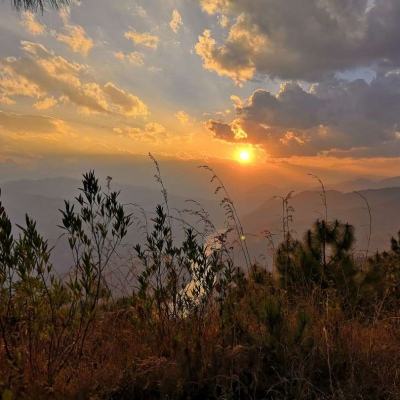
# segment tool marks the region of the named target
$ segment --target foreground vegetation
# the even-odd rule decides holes
[[[158,180],[162,187],[163,202],[149,223],[142,223],[146,233],[144,244],[134,247],[134,255],[128,261],[133,279],[128,284],[129,295],[118,293],[110,287],[109,270],[121,256],[131,229],[139,229],[136,217],[111,189],[109,178],[106,189],[102,190],[94,173],[85,174],[80,194],[72,203],[66,202],[61,215],[61,226],[73,256],[73,264],[67,276],[59,277],[52,268],[49,244],[38,232],[35,222],[28,217],[24,226],[14,230],[4,208],[0,202],[0,390],[4,399],[74,399],[78,398],[107,399],[400,399],[400,332],[399,325],[400,241],[392,238],[391,251],[359,257],[354,256],[354,228],[338,221],[318,220],[300,241],[292,236],[290,196],[283,198],[283,242],[274,250],[272,270],[262,268],[251,260],[242,226],[225,187],[214,173],[211,180],[217,184],[216,193],[222,195],[222,205],[227,219],[226,230],[217,233],[205,210],[198,208],[189,212],[199,220],[195,227],[183,222],[184,240],[177,243],[174,231],[177,225],[169,210],[167,194],[156,162]]]

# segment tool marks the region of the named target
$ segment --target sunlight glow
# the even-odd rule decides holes
[[[246,163],[250,163],[252,160],[252,154],[251,150],[247,149],[240,149],[237,154],[237,157],[238,161],[244,164]]]

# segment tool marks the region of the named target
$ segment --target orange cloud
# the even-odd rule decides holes
[[[209,14],[215,14],[215,13],[224,11],[228,6],[229,0],[201,0],[201,6],[203,10]]]
[[[144,56],[142,53],[135,51],[136,52],[124,53],[120,51],[114,53],[115,58],[121,61],[126,61],[133,65],[138,66],[140,66],[144,65]]]
[[[129,40],[130,40],[135,44],[143,46],[152,49],[156,49],[158,46],[159,41],[159,37],[155,35],[153,35],[149,33],[140,33],[133,30],[130,31],[126,32],[125,31],[124,37]]]
[[[0,111],[0,130],[1,130],[9,134],[26,135],[30,136],[34,135],[35,136],[39,135],[50,136],[57,134],[67,133],[69,128],[65,121],[55,118],[33,115],[25,115]]]
[[[189,123],[190,121],[190,117],[185,111],[181,110],[176,113],[175,114],[176,119],[182,124],[184,125]]]
[[[45,26],[39,22],[37,20],[35,15],[31,12],[25,11],[22,15],[22,19],[21,23],[29,33],[35,36],[41,35],[45,33]]]
[[[119,88],[111,82],[109,82],[104,85],[102,89],[108,98],[110,104],[109,107],[114,112],[128,116],[143,116],[148,114],[148,108],[138,97],[131,94]]]
[[[94,45],[93,40],[87,36],[85,31],[83,27],[74,25],[66,25],[64,29],[66,33],[64,34],[57,34],[56,36],[57,40],[68,45],[70,49],[74,52],[79,53],[85,56],[87,56],[90,51]]]
[[[57,100],[53,97],[47,97],[34,103],[33,107],[38,110],[45,110],[49,109],[53,107],[57,104]]]
[[[146,116],[148,112],[147,106],[136,96],[118,87],[112,81],[105,84],[85,80],[87,69],[85,65],[71,62],[49,51],[42,45],[30,42],[22,42],[22,48],[25,53],[25,57],[19,58],[7,58],[0,61],[1,68],[0,77],[0,98],[11,100],[16,96],[24,96],[38,98],[42,102],[36,103],[36,107],[45,107],[50,105],[49,100],[43,100],[47,97],[57,97],[78,106],[80,110],[92,113],[116,114],[128,117]]]
[[[174,9],[172,13],[172,17],[170,23],[169,22],[170,27],[174,33],[178,33],[179,30],[183,24],[182,18],[178,10]]]
[[[129,137],[129,138],[146,142],[159,142],[164,140],[168,138],[169,136],[165,127],[157,122],[148,122],[142,127],[131,127],[127,126],[123,127],[117,127],[112,130],[118,135]]]
[[[13,97],[18,96],[34,97],[38,98],[46,94],[36,83],[35,83],[21,75],[15,74],[13,67],[9,64],[13,64],[17,63],[17,59],[11,58],[7,58],[6,60],[0,61],[0,102],[3,104],[15,104]]]

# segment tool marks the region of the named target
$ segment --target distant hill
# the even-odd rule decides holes
[[[73,199],[78,193],[77,189],[82,184],[79,180],[61,177],[54,179],[28,180],[13,181],[1,184],[3,202],[12,221],[17,224],[23,224],[25,212],[37,221],[39,229],[49,240],[51,244],[57,244],[54,253],[54,262],[60,270],[65,270],[70,263],[69,252],[63,239],[56,241],[63,232],[57,226],[61,222],[59,209],[63,207],[64,199]],[[279,243],[281,232],[281,202],[272,196],[282,194],[282,190],[272,185],[262,185],[253,187],[231,187],[230,192],[236,202],[254,257],[267,252],[267,243],[260,232],[268,230],[275,234],[275,242]],[[369,200],[372,213],[372,234],[370,250],[388,248],[390,237],[400,229],[400,177],[374,181],[373,185],[378,186],[387,184],[392,187],[367,189],[360,192]],[[337,218],[356,226],[357,247],[360,251],[365,249],[368,233],[368,215],[364,201],[354,192],[344,192],[337,190],[327,190],[327,196],[329,219]],[[320,191],[316,190],[294,192],[290,204],[295,208],[293,228],[297,236],[301,237],[316,219],[322,217],[323,213]],[[121,202],[139,204],[145,209],[150,218],[157,204],[162,203],[162,197],[159,189],[140,186],[124,185],[112,182],[113,189],[121,191]],[[214,200],[195,198],[209,213],[217,228],[223,227],[224,214],[219,205],[218,197]],[[169,193],[170,210],[182,210],[191,207],[184,197]],[[134,231],[129,238],[129,243],[133,244],[141,240],[143,232]],[[358,186],[373,184],[368,180],[357,180]],[[196,223],[195,218],[190,221]]]
[[[391,187],[400,187],[400,176],[391,177],[383,179],[375,180],[363,178],[347,181],[334,185],[329,185],[330,189],[338,190],[343,192],[347,192],[371,189],[381,189]]]
[[[78,193],[81,182],[75,179],[61,177],[49,179],[12,181],[0,184],[2,201],[11,220],[15,224],[23,225],[26,213],[37,221],[39,230],[49,241],[52,245],[56,245],[53,260],[59,270],[64,271],[71,261],[69,251],[64,240],[58,238],[63,232],[58,226],[61,222],[61,214],[59,210],[63,208],[65,200],[73,200]],[[149,218],[151,218],[157,204],[163,204],[163,199],[160,190],[146,187],[126,185],[112,183],[112,189],[120,192],[120,200],[132,211],[139,211],[131,204],[136,204],[145,210]],[[222,224],[223,218],[223,213],[217,201],[207,199],[195,198],[210,214],[211,218],[218,224]],[[186,198],[168,193],[170,210],[182,210],[190,208],[192,204],[187,202]],[[140,240],[144,233],[132,228],[131,234],[128,239],[130,244],[135,244]],[[192,222],[189,216],[185,217]]]
[[[400,227],[400,187],[373,189],[364,190],[360,192],[369,202],[372,215],[372,233],[370,250],[383,249],[388,247],[391,236],[396,234]],[[355,192],[345,193],[331,190],[326,192],[328,207],[328,217],[332,219],[336,218],[352,224],[356,227],[357,247],[360,251],[365,249],[369,230],[369,218],[365,203]],[[323,216],[323,209],[320,191],[304,191],[293,195],[290,203],[294,209],[294,217],[293,228],[297,237],[301,237],[316,219]],[[257,234],[266,229],[276,234],[277,242],[280,238],[281,232],[281,204],[280,200],[272,198],[265,202],[259,207],[244,216],[242,222],[248,232]],[[253,240],[252,246],[257,249],[264,243],[261,239]]]

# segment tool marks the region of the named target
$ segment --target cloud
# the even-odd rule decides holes
[[[372,67],[383,63],[388,64],[391,68],[400,66],[400,43],[397,39],[400,35],[400,2],[396,0],[382,0],[374,2],[372,6],[370,1],[364,0],[345,1],[341,0],[298,0],[289,2],[280,0],[202,0],[201,4],[204,11],[208,13],[227,16],[231,22],[226,36],[218,43],[210,31],[206,30],[199,39],[196,50],[203,60],[204,67],[223,76],[227,76],[239,83],[251,79],[257,74],[284,79],[306,80],[312,82],[327,78],[336,72],[361,67]]]
[[[134,44],[138,45],[152,49],[157,49],[159,41],[159,37],[155,35],[153,35],[149,33],[141,33],[134,31],[136,30],[130,30],[132,31],[125,32],[124,37],[129,40],[131,40]]]
[[[142,18],[146,18],[148,17],[146,9],[139,5],[135,4],[134,7],[133,11],[133,15],[136,15]]]
[[[232,129],[230,124],[222,122],[221,121],[209,120],[206,124],[206,125],[209,130],[213,132],[216,138],[228,141],[233,141],[234,139],[234,133]]]
[[[168,138],[169,136],[165,127],[157,122],[147,122],[144,126],[140,127],[133,127],[129,126],[119,127],[114,128],[113,130],[117,135],[122,136],[128,137],[135,140],[139,140],[147,142],[159,142],[164,140]]]
[[[252,78],[256,70],[251,60],[249,60],[245,55],[242,60],[238,57],[232,58],[226,48],[222,47],[218,47],[216,42],[212,35],[210,30],[206,30],[199,37],[198,43],[195,46],[195,51],[203,60],[203,65],[205,69],[216,72],[219,76],[225,76],[230,78],[239,84]],[[246,54],[245,49],[240,49],[238,53]]]
[[[202,9],[206,12],[210,14],[214,14],[218,12],[227,8],[229,4],[228,0],[201,0],[201,3]]]
[[[144,64],[144,56],[142,53],[135,51],[136,52],[125,53],[120,51],[114,53],[115,58],[121,61],[126,61],[133,65],[138,66],[143,66]]]
[[[174,9],[172,13],[172,15],[170,23],[169,22],[170,27],[174,33],[178,33],[179,30],[183,24],[182,18],[178,10]]]
[[[70,6],[64,6],[60,8],[58,14],[64,25],[66,25],[69,23],[71,14],[71,10]]]
[[[46,110],[51,108],[55,106],[58,102],[54,97],[47,97],[34,103],[33,107],[38,110]]]
[[[109,82],[104,85],[102,89],[108,98],[110,104],[109,108],[116,113],[128,116],[140,116],[147,115],[148,111],[147,107],[138,97],[131,94],[119,88],[114,84]]]
[[[244,102],[236,101],[236,117],[229,123],[217,120],[208,121],[207,126],[214,134],[216,138],[233,142],[247,142],[262,145],[268,153],[274,156],[311,156],[321,154],[329,155],[380,156],[394,156],[394,149],[400,149],[400,71],[396,70],[378,75],[369,83],[361,79],[350,81],[331,79],[311,86],[310,90],[306,90],[294,82],[288,82],[282,85],[277,95],[262,89],[257,90]]]
[[[44,154],[56,151],[64,151],[68,148],[72,148],[71,144],[78,145],[81,149],[85,143],[84,136],[74,133],[72,127],[62,119],[45,116],[28,114],[21,114],[17,113],[0,111],[0,144],[1,142],[0,157],[7,154],[11,161],[26,161],[31,158],[36,158],[40,154]]]
[[[218,21],[219,25],[223,28],[227,28],[229,25],[229,18],[225,15],[221,14],[223,15],[218,16]]]
[[[36,16],[32,12],[26,11],[22,13],[22,18],[21,22],[22,24],[29,33],[34,36],[42,35],[46,32],[46,27],[44,25],[37,21]]]
[[[33,97],[38,98],[46,94],[36,83],[35,83],[21,75],[15,73],[13,67],[9,66],[14,63],[14,67],[18,61],[14,58],[8,58],[0,62],[0,102],[3,104],[14,104],[15,102],[14,97],[19,96]]]
[[[72,62],[47,50],[43,45],[26,41],[21,43],[25,55],[20,58],[8,58],[0,60],[0,98],[5,98],[12,101],[14,97],[21,96],[31,97],[41,101],[48,97],[53,97],[72,104],[76,106],[82,111],[93,113],[114,114],[129,117],[145,116],[149,113],[147,106],[136,96],[118,87],[112,82],[103,84],[88,80],[87,66]]]
[[[93,48],[94,44],[93,40],[87,36],[85,31],[82,26],[74,25],[67,25],[64,27],[65,33],[56,35],[57,40],[68,45],[73,52],[83,54],[81,55],[87,56],[91,49]]]
[[[175,118],[183,125],[185,125],[189,123],[191,119],[189,115],[185,111],[181,110],[175,113]]]
[[[9,97],[1,93],[0,96],[0,104],[7,105],[11,105],[15,104],[15,101]]]
[[[0,129],[8,134],[29,135],[53,135],[66,133],[68,129],[68,125],[62,120],[43,116],[9,113],[0,111]]]

